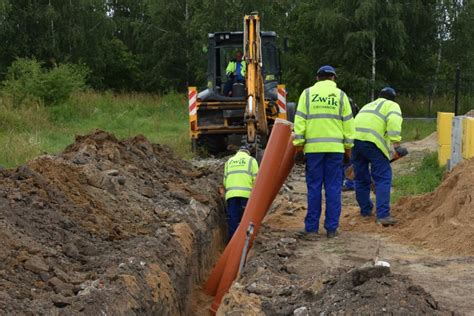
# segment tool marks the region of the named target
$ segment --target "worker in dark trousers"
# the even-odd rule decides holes
[[[225,163],[224,178],[225,197],[227,205],[228,227],[228,238],[231,239],[238,226],[239,225],[258,172],[258,164],[255,158],[250,155],[250,149],[246,146],[242,146],[237,153],[233,156]]]
[[[390,196],[392,177],[392,172],[390,164],[390,146],[393,145],[394,149],[394,156],[391,158],[397,158],[404,149],[400,148],[402,120],[403,121],[400,106],[394,101],[396,97],[396,91],[390,87],[385,87],[381,91],[378,99],[362,107],[355,119],[356,132],[355,137],[355,143],[352,155],[355,177],[355,186],[356,198],[360,208],[361,217],[370,217],[374,206],[370,198],[371,175],[375,183],[376,201],[376,209],[377,223],[387,226],[396,224],[397,220],[390,215]]]
[[[330,66],[323,66],[317,72],[317,82],[311,87],[304,90],[300,97],[296,112],[294,129],[295,137],[293,143],[298,153],[304,151],[306,159],[306,178],[308,194],[307,198],[308,206],[304,229],[299,235],[317,234],[319,229],[319,222],[322,210],[322,188],[324,184],[326,200],[326,209],[324,225],[328,238],[336,237],[341,211],[341,192],[343,176],[343,159],[345,154],[348,159],[354,140],[354,122],[348,96],[336,86],[336,70]]]
[[[343,192],[348,191],[354,191],[354,183],[353,179],[346,177],[346,171],[352,166],[352,162],[348,159],[346,159],[351,157],[346,157],[346,158],[343,165],[343,183],[342,190]],[[349,97],[349,100],[353,117],[356,117],[359,111],[359,109],[357,105],[353,99]]]
[[[228,64],[226,68],[226,72],[227,80],[224,86],[224,96],[230,96],[232,89],[234,83],[238,82],[245,83],[246,67],[246,63],[243,59],[243,55],[241,51],[238,51],[236,54],[235,59],[231,60]]]

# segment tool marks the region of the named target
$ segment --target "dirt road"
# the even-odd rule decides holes
[[[336,313],[340,311],[366,313],[411,313],[450,314],[452,310],[459,314],[474,315],[474,248],[469,246],[472,242],[470,225],[464,226],[464,247],[452,247],[441,232],[437,243],[410,238],[415,228],[410,225],[410,221],[418,219],[404,216],[400,228],[384,228],[375,224],[375,219],[365,220],[359,217],[353,192],[343,193],[343,211],[339,236],[332,240],[325,238],[323,226],[318,237],[299,238],[295,232],[303,228],[303,222],[306,211],[306,188],[303,168],[297,165],[266,218],[264,226],[256,240],[243,275],[234,285],[223,301],[219,314],[224,315],[230,312],[248,314],[274,314],[283,315],[297,313],[321,314]],[[380,278],[363,288],[353,286],[346,282],[355,269],[374,260],[378,253],[378,259],[391,263],[392,276]],[[419,229],[436,234],[436,228],[419,224]],[[460,192],[459,188],[464,183],[450,184],[451,191]],[[423,199],[435,204],[437,193]],[[455,193],[444,192],[442,185],[439,194],[446,194],[446,198]],[[405,206],[428,208],[424,203]],[[406,160],[405,164],[417,164],[415,160]],[[467,188],[463,195],[469,195],[472,189]],[[419,151],[412,156],[424,156]],[[403,210],[395,209],[395,215]],[[426,214],[426,222],[431,220]],[[454,218],[445,221],[452,222]],[[437,240],[435,235],[431,240]],[[326,305],[329,300],[332,305]]]

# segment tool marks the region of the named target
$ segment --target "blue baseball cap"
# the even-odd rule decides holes
[[[384,87],[380,92],[380,95],[388,97],[393,100],[396,96],[396,91],[392,87],[386,86],[388,87]]]
[[[321,67],[320,67],[317,72],[317,75],[324,75],[331,74],[337,77],[335,68],[329,65],[325,65]]]

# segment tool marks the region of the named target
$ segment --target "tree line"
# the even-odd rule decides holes
[[[322,64],[331,64],[337,68],[340,86],[361,98],[370,98],[372,93],[388,83],[405,95],[434,94],[451,89],[456,67],[460,67],[466,78],[474,74],[474,1],[464,0],[219,0],[0,0],[0,79],[4,80],[8,69],[17,58],[34,58],[43,63],[43,67],[52,68],[65,63],[85,65],[88,69],[88,85],[99,90],[162,92],[175,90],[184,91],[188,84],[205,86],[207,63],[206,49],[208,32],[242,30],[243,15],[255,11],[261,13],[263,29],[277,31],[283,68],[283,78],[295,99],[300,91],[314,82],[316,69]]]

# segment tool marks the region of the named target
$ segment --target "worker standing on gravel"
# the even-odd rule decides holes
[[[381,91],[378,99],[364,106],[360,111],[355,119],[356,131],[354,149],[352,155],[352,161],[354,166],[356,199],[360,207],[361,216],[368,218],[372,215],[373,204],[370,198],[371,175],[375,183],[377,223],[387,226],[396,224],[397,220],[390,215],[390,195],[392,176],[392,172],[390,164],[390,145],[392,144],[395,152],[393,158],[397,158],[404,149],[400,147],[402,122],[403,120],[400,106],[394,101],[396,97],[396,91],[390,87],[385,87]]]
[[[298,153],[304,151],[306,159],[306,178],[308,194],[307,198],[308,204],[307,214],[305,218],[305,229],[300,234],[318,233],[320,216],[322,211],[322,187],[324,183],[326,202],[326,209],[324,226],[328,238],[336,237],[341,211],[341,192],[343,176],[343,160],[345,154],[348,161],[354,138],[354,122],[348,96],[336,86],[336,70],[330,66],[322,66],[317,73],[317,81],[315,85],[306,89],[300,96],[296,114],[294,127],[295,137],[293,143]]]
[[[228,228],[228,237],[230,241],[240,222],[255,181],[259,167],[256,159],[251,156],[249,148],[246,146],[242,146],[236,154],[225,163],[224,178],[225,197],[227,204]]]

